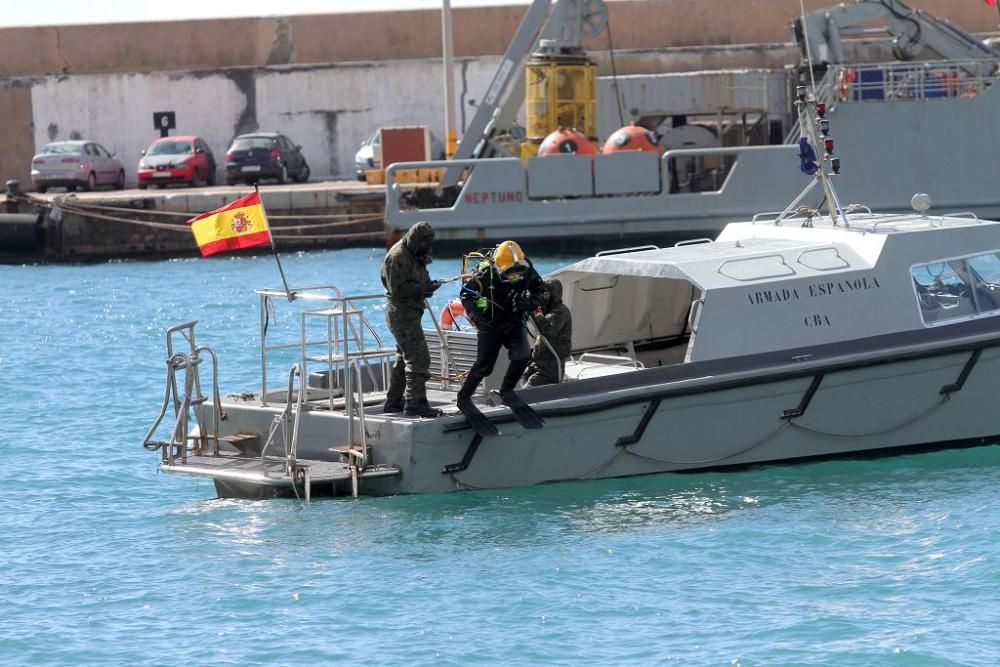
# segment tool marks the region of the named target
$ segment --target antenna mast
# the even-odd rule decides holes
[[[830,123],[826,116],[826,104],[817,101],[812,54],[809,44],[808,29],[804,31],[806,59],[809,75],[809,86],[801,85],[796,87],[796,104],[800,129],[799,154],[802,171],[815,177],[777,218],[775,224],[779,223],[791,213],[817,184],[821,184],[831,221],[836,226],[841,219],[844,225],[849,225],[833,185],[832,178],[840,173],[840,159],[833,157],[834,141],[829,135]],[[800,4],[803,26],[806,18],[804,0],[800,0]]]

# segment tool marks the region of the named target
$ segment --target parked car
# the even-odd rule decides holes
[[[365,181],[367,170],[382,167],[378,158],[379,153],[377,149],[380,143],[380,130],[377,130],[363,142],[355,155],[355,174],[358,180]],[[444,143],[431,132],[430,136],[431,146],[431,159],[442,160],[446,157]]]
[[[143,152],[137,168],[137,180],[139,188],[156,187],[172,183],[186,183],[192,186],[201,183],[213,186],[216,182],[216,161],[210,147],[202,138],[194,136],[176,136],[157,139]]]
[[[79,188],[92,190],[99,185],[111,185],[118,189],[123,189],[125,184],[125,174],[123,165],[114,154],[96,142],[80,140],[49,143],[32,159],[31,172],[32,183],[39,192],[44,193],[51,187],[65,187],[69,192]]]
[[[226,154],[226,182],[231,185],[240,182],[256,182],[263,179],[276,179],[279,184],[285,183],[291,178],[298,182],[306,182],[310,176],[310,169],[301,151],[302,147],[293,143],[287,136],[276,132],[257,132],[238,136],[234,139]]]

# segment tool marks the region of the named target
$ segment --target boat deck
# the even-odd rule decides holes
[[[444,416],[460,414],[456,404],[457,392],[461,384],[452,382],[452,389],[442,389],[428,382],[427,391],[428,402],[431,406],[442,411]],[[408,417],[400,413],[384,413],[383,408],[386,398],[385,391],[369,391],[364,394],[365,416],[411,420],[417,417]],[[306,400],[306,404],[310,410],[330,410],[329,394],[327,390],[310,388]],[[481,387],[472,400],[481,408],[503,406],[495,392],[488,396],[484,396]],[[257,395],[230,395],[225,401],[235,401],[245,405],[264,406]],[[286,400],[286,390],[268,391],[268,407],[282,407]],[[342,395],[333,399],[333,412],[344,412],[345,400]],[[293,391],[293,401],[296,399]]]
[[[186,463],[163,464],[163,469],[167,472],[177,472],[189,475],[209,477],[216,479],[255,484],[270,487],[292,487],[293,479],[285,472],[285,459],[277,457],[248,457],[241,454],[221,452],[219,455],[188,455]],[[299,465],[308,467],[310,477],[313,483],[344,481],[351,479],[351,466],[346,463],[322,461],[300,461]]]

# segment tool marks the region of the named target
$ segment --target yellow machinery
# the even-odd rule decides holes
[[[500,63],[491,85],[477,105],[475,113],[452,157],[457,161],[515,155],[524,158],[534,156],[545,137],[562,126],[575,129],[596,144],[596,67],[586,56],[582,45],[605,31],[608,21],[608,9],[604,0],[532,0]],[[442,189],[456,187],[467,168],[451,166],[439,182]],[[524,101],[527,128],[520,128],[516,119]],[[525,82],[522,86],[515,85],[523,73]]]
[[[558,48],[554,42],[542,40],[538,50],[533,53],[526,64],[525,112],[526,116],[526,140],[521,144],[520,157],[525,159],[535,156],[539,146],[546,136],[560,127],[573,128],[596,143],[596,65],[590,61],[580,48]]]

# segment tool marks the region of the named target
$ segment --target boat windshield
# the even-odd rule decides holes
[[[983,314],[993,314],[1000,310],[1000,252],[991,252],[959,259],[945,260],[913,267],[911,273],[920,306],[922,318],[925,324],[935,324]]]

